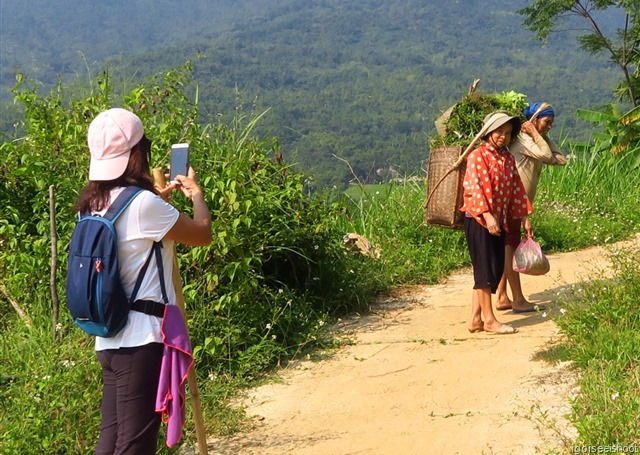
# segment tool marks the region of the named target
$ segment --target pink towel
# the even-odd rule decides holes
[[[185,383],[190,368],[193,363],[192,350],[186,325],[179,308],[174,305],[167,305],[162,323],[162,331],[164,347],[156,403],[156,412],[161,413],[163,422],[167,424],[166,443],[168,447],[172,447],[182,438],[182,431],[185,421]]]

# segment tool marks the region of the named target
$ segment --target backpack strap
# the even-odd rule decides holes
[[[134,186],[128,186],[121,192],[109,207],[105,213],[103,217],[104,218],[114,223],[116,220],[128,206],[133,200],[136,195],[144,189]]]
[[[130,302],[132,302],[132,310],[159,317],[162,317],[164,313],[164,306],[169,303],[164,278],[164,269],[161,254],[162,242],[154,242],[150,253],[148,257],[140,271],[130,298]],[[153,255],[155,255],[158,272],[160,281],[163,303],[145,300],[134,300],[139,290],[151,260]]]
[[[132,310],[159,317],[162,317],[164,313],[164,305],[168,304],[168,300],[164,278],[164,271],[161,254],[162,242],[154,242],[150,253],[139,273],[132,293],[129,299]],[[152,257],[155,255],[157,267],[159,275],[162,294],[164,304],[162,303],[144,300],[134,300],[141,286]],[[105,213],[103,217],[115,224],[116,220],[129,205],[137,194],[144,190],[142,188],[134,186],[128,186],[120,193]]]

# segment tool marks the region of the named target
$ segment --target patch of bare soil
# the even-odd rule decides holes
[[[321,361],[302,361],[293,363],[278,373],[282,380],[252,390],[246,400],[247,413],[255,422],[255,428],[249,432],[209,441],[210,454],[310,455],[513,454],[566,453],[576,433],[566,417],[570,411],[569,399],[576,393],[576,374],[567,364],[544,361],[545,354],[563,338],[552,319],[560,312],[558,296],[572,291],[583,280],[607,269],[606,252],[599,247],[586,250],[549,256],[551,271],[545,276],[522,276],[523,288],[530,301],[548,306],[545,312],[518,314],[509,311],[497,312],[499,319],[518,328],[519,332],[513,335],[470,334],[466,329],[470,308],[472,277],[470,269],[460,272],[441,285],[404,287],[381,299],[368,316],[341,321],[337,328],[339,335],[352,341]]]

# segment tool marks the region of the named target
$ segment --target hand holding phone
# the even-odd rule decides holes
[[[175,182],[175,177],[178,175],[182,175],[187,176],[188,169],[189,165],[189,143],[181,143],[179,144],[173,144],[171,148],[170,178],[170,181]]]

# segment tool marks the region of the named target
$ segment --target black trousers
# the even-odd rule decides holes
[[[505,234],[503,230],[500,236],[491,235],[488,230],[478,223],[475,219],[464,216],[464,223],[465,233],[473,267],[474,277],[474,289],[491,288],[491,293],[495,293],[504,271],[505,253]]]
[[[99,441],[95,453],[97,455],[155,455],[161,416],[154,411],[163,350],[162,343],[152,343],[137,347],[98,351],[97,356],[102,368],[103,378],[102,417]]]

